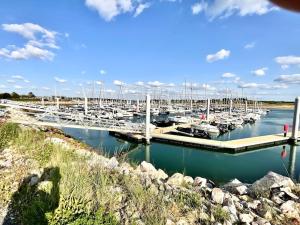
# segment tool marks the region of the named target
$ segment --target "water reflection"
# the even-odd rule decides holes
[[[295,170],[296,172],[295,168],[296,164],[296,157],[297,149],[296,145],[290,145],[290,151],[289,162],[288,171],[290,175],[290,177],[296,180],[297,181],[299,180],[297,176],[296,178]]]
[[[146,145],[145,148],[145,161],[149,163],[151,162],[150,159],[151,161],[150,156],[150,145]]]

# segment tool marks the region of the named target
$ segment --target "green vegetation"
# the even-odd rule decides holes
[[[0,179],[0,190],[3,194],[0,198],[0,205],[4,205],[10,200],[8,211],[5,222],[12,222],[11,218],[15,218],[12,224],[21,224],[25,225],[68,224],[76,225],[83,224],[115,225],[120,224],[120,210],[132,211],[132,215],[127,218],[131,224],[136,224],[136,222],[142,218],[146,225],[158,224],[165,224],[169,204],[164,199],[162,195],[152,188],[145,188],[140,179],[127,176],[111,171],[105,169],[99,165],[95,165],[91,168],[87,162],[91,156],[81,155],[77,153],[78,145],[64,144],[57,144],[50,140],[53,137],[58,136],[62,139],[63,137],[56,134],[47,133],[27,128],[20,128],[15,124],[8,123],[1,126],[1,137],[6,137],[1,139],[2,146],[6,147],[10,146],[16,153],[25,157],[19,167],[16,167],[13,176],[15,181],[21,181],[17,190],[11,193],[12,184],[6,179]],[[40,171],[41,175],[37,176],[32,172],[33,164],[36,171]],[[187,203],[194,205],[194,200],[187,200]],[[37,182],[32,184],[35,176],[38,177]],[[124,202],[126,200],[126,209],[122,209]]]
[[[19,128],[17,124],[11,123],[4,123],[0,128],[0,151],[7,147],[10,141],[15,139],[18,135],[19,131]]]
[[[35,95],[31,92],[30,92],[26,95],[21,95],[15,92],[11,92],[13,93],[0,93],[0,99],[16,100],[21,101],[31,101],[38,100]]]
[[[212,213],[216,221],[223,223],[226,221],[228,221],[230,218],[230,213],[227,211],[223,209],[221,205],[218,205],[212,209]]]

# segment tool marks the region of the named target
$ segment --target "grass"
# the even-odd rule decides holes
[[[22,181],[17,191],[11,195],[7,195],[6,200],[10,197],[9,213],[6,218],[8,222],[12,217],[17,224],[42,224],[71,224],[75,225],[84,224],[115,225],[120,224],[120,209],[125,200],[127,206],[126,211],[131,210],[137,216],[128,218],[130,224],[135,224],[137,220],[141,219],[147,225],[157,225],[164,224],[168,215],[168,204],[160,193],[158,196],[152,189],[146,189],[142,184],[140,180],[125,176],[106,170],[99,165],[92,168],[88,165],[87,161],[90,156],[81,156],[75,151],[82,146],[73,144],[65,145],[52,143],[49,139],[49,136],[58,136],[51,134],[26,128],[21,128],[17,125],[8,123],[1,126],[0,130],[1,134],[1,146],[10,148],[28,159],[33,159],[43,172],[37,184],[31,186],[29,183],[33,176],[28,168],[17,168],[16,171],[24,170],[19,179]],[[0,180],[0,188],[9,191],[8,184],[5,180]]]
[[[18,125],[13,123],[4,123],[0,128],[0,151],[7,147],[8,147],[9,142],[13,140],[18,136],[20,129]]]
[[[224,223],[224,222],[229,220],[230,218],[230,213],[223,209],[221,205],[219,205],[215,206],[212,210],[212,213],[216,221],[219,222]]]

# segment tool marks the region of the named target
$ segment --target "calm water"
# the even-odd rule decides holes
[[[285,175],[291,174],[293,178],[298,179],[300,170],[300,157],[296,157],[300,147],[286,145],[287,157],[282,160],[281,153],[283,146],[272,147],[240,154],[230,154],[208,151],[205,150],[158,143],[153,143],[149,146],[133,144],[113,137],[106,132],[77,129],[65,129],[66,133],[86,143],[111,155],[118,151],[123,150],[128,151],[127,157],[134,162],[140,162],[145,160],[164,170],[169,174],[180,172],[193,177],[200,176],[210,179],[218,183],[223,183],[237,177],[241,181],[250,183],[263,176],[269,171],[273,171]],[[253,136],[278,133],[282,132],[284,122],[292,124],[293,111],[285,110],[274,110],[255,124],[251,125],[246,125],[243,129],[235,130],[217,139],[223,140],[234,139]]]

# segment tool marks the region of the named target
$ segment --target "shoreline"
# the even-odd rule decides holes
[[[95,152],[77,140],[66,136],[58,130],[44,127],[30,126],[23,126],[22,132],[32,132],[33,139],[39,138],[39,132],[45,133],[45,139],[37,140],[37,143],[50,143],[57,149],[49,163],[62,173],[61,184],[64,190],[69,190],[73,183],[83,179],[82,188],[72,193],[74,199],[82,195],[88,197],[89,183],[84,184],[90,180],[93,184],[97,183],[97,175],[93,181],[94,174],[107,174],[105,179],[114,180],[107,188],[100,183],[93,189],[101,191],[101,199],[106,198],[111,200],[110,206],[102,216],[109,215],[109,219],[116,222],[106,224],[135,224],[144,225],[148,224],[175,225],[186,225],[199,224],[238,224],[242,223],[251,224],[300,224],[300,185],[293,182],[290,178],[271,172],[251,184],[243,183],[235,179],[223,185],[216,185],[211,181],[202,177],[193,178],[180,173],[175,173],[169,176],[163,170],[155,168],[152,164],[144,161],[134,166],[114,157],[109,158]],[[24,164],[40,166],[31,166],[29,179],[22,176],[18,181],[23,183],[27,179],[26,186],[36,185],[44,189],[50,182],[42,179],[48,164],[41,164],[36,161],[45,160],[37,155],[41,153],[30,150],[34,145],[25,148],[23,153],[18,150],[21,146],[12,144],[0,152],[0,163],[7,173],[14,174]],[[53,222],[59,222],[60,213],[64,211],[63,205],[74,204],[61,192],[59,199],[65,199],[62,203],[58,202],[58,211],[54,210],[48,217]],[[18,204],[24,197],[12,194],[18,192],[15,182],[11,183],[5,180],[7,186],[12,184],[14,188],[5,189],[5,196],[17,196],[14,204]],[[10,210],[14,210],[10,200],[5,207],[1,203],[0,197],[0,222],[1,216],[5,219],[10,218]],[[77,208],[73,210],[71,206],[68,212],[75,215]],[[74,216],[67,219],[68,223],[74,221]],[[82,203],[80,210],[85,213],[85,207]],[[117,200],[111,196],[120,196]],[[93,218],[91,214],[87,214],[89,218]],[[16,214],[11,214],[13,220]],[[82,220],[79,224],[86,224]],[[23,206],[28,207],[30,202]],[[78,171],[78,163],[81,169]],[[64,174],[70,174],[66,178]],[[70,175],[75,178],[70,179]],[[140,196],[135,199],[135,195]],[[139,207],[143,207],[142,212]]]

